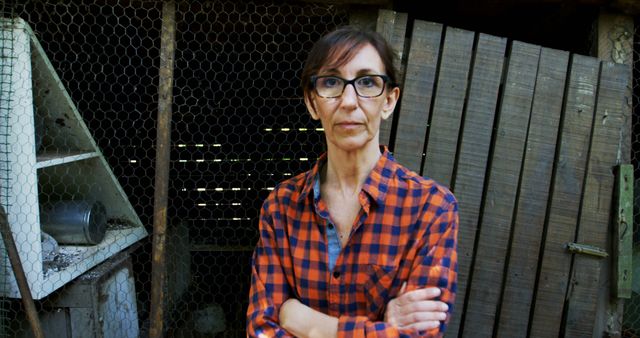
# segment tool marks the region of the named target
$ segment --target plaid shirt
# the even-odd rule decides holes
[[[383,154],[366,180],[359,195],[361,209],[346,245],[340,252],[334,270],[329,270],[326,228],[329,215],[327,206],[322,199],[314,200],[313,188],[320,169],[327,161],[324,153],[311,170],[281,183],[273,190],[262,206],[259,223],[260,239],[253,254],[250,301],[247,313],[247,335],[253,337],[290,337],[289,333],[278,325],[279,308],[288,298],[295,298],[314,309],[339,319],[338,337],[403,337],[442,336],[454,305],[457,273],[457,238],[458,218],[457,201],[449,190],[430,179],[424,178],[395,162],[385,147]],[[395,328],[383,321],[386,304],[396,296],[405,280],[407,291],[428,286],[437,286],[443,291],[439,299],[449,305],[447,320],[438,329],[422,332]]]

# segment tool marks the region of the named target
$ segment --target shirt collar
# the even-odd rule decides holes
[[[397,163],[386,146],[381,146],[381,150],[382,154],[375,166],[365,181],[362,190],[379,205],[384,203],[388,190],[389,180],[395,176]],[[304,200],[314,187],[316,178],[319,177],[320,168],[326,163],[327,156],[324,152],[319,158],[313,168],[307,172],[303,189],[300,195],[300,200]]]

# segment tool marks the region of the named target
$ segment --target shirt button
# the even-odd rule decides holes
[[[340,273],[339,271],[334,271],[333,273],[333,277],[337,279],[339,278],[341,274]]]

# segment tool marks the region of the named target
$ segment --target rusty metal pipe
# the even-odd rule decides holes
[[[4,243],[13,271],[21,296],[28,320],[31,326],[33,333],[36,338],[44,338],[44,336],[39,320],[35,306],[25,274],[22,266],[14,239],[9,225],[7,216],[4,209],[0,204],[0,230]]]
[[[157,122],[156,165],[155,181],[152,254],[152,276],[150,320],[150,331],[149,335],[151,338],[164,337],[164,292],[166,280],[166,267],[165,244],[166,240],[168,191],[170,156],[173,83],[173,71],[174,67],[176,22],[175,21],[175,1],[167,1],[163,3],[161,41],[159,79],[159,96]]]

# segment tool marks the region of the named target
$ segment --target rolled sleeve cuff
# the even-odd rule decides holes
[[[365,338],[365,326],[369,318],[365,316],[340,316],[338,324],[338,331],[337,338]]]

